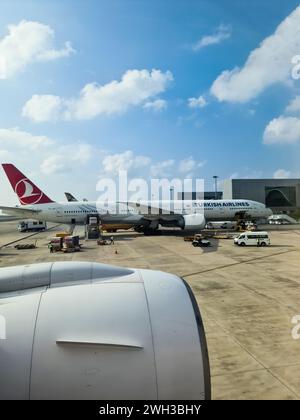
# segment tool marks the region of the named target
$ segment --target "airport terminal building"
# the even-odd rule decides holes
[[[223,192],[223,199],[247,199],[257,201],[263,203],[274,211],[280,213],[290,213],[300,209],[300,179],[232,179],[224,181]]]
[[[212,191],[197,192],[193,191],[194,192],[187,192],[183,193],[183,192],[178,193],[177,198],[179,200],[203,200],[201,199],[208,200],[215,200],[213,199],[221,200],[223,197],[223,192],[219,191],[216,192]]]

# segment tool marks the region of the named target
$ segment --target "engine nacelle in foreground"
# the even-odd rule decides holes
[[[167,400],[210,399],[210,374],[205,335],[198,307],[190,288],[183,280],[174,275],[147,270],[138,270],[84,262],[55,262],[0,269],[0,314],[6,329],[0,338],[0,399],[94,399],[98,400],[163,399]]]
[[[199,213],[192,213],[194,214],[184,215],[183,218],[183,229],[186,230],[200,230],[204,228],[206,223],[206,221],[204,215]]]

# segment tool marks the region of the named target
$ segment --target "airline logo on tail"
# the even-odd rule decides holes
[[[24,178],[17,183],[15,187],[15,192],[18,196],[21,203],[25,205],[26,204],[35,204],[39,203],[43,195],[42,191],[37,192],[33,192],[36,191],[34,187],[27,178]]]
[[[29,179],[17,169],[14,165],[10,164],[2,164],[4,170],[7,176],[14,191],[18,196],[19,200],[22,205],[28,205],[41,204],[52,203],[53,201],[48,197]]]

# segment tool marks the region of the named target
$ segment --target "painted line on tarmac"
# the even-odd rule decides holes
[[[34,233],[21,238],[10,242],[6,244],[0,246],[0,250],[1,249],[8,246],[13,244],[24,240],[39,234],[45,232],[47,232],[60,226],[62,224],[58,224],[58,225],[53,226],[50,228],[46,229],[43,231],[39,231]]]
[[[229,264],[221,266],[211,268],[196,272],[187,274],[181,276],[184,278],[212,271],[226,268],[234,266],[251,262],[264,259],[275,256],[297,251],[297,249],[292,249],[294,250],[289,250],[276,253],[262,256],[253,258],[243,261],[236,262]]]

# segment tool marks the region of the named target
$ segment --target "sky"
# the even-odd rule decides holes
[[[298,1],[268,0],[261,1],[229,0],[94,0],[34,1],[0,0],[0,162],[13,163],[55,200],[64,200],[63,191],[69,191],[79,198],[97,199],[96,183],[103,177],[116,177],[119,170],[127,170],[130,177],[156,178],[189,177],[205,178],[206,189],[213,189],[212,176],[218,175],[221,181],[228,178],[273,178],[300,177],[298,161],[300,146],[300,7]],[[17,204],[16,199],[2,170],[0,174],[0,201],[2,205]]]

